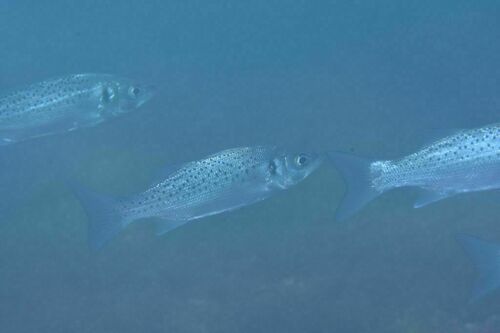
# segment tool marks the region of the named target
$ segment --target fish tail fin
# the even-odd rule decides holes
[[[110,241],[119,234],[126,224],[125,218],[124,217],[117,208],[117,200],[110,197],[95,193],[79,185],[71,184],[71,187],[73,191],[83,207],[88,219],[88,238],[89,246],[94,250],[98,250],[102,248]]]
[[[459,235],[457,239],[474,262],[479,274],[479,276],[475,283],[471,301],[474,302],[478,300],[490,292],[500,287],[500,245],[473,237],[465,235]]]
[[[379,196],[382,192],[375,189],[372,185],[372,177],[370,169],[373,161],[345,153],[335,152],[330,152],[327,157],[339,171],[343,177],[347,187],[343,200],[337,210],[336,217],[337,220],[343,220],[353,215],[369,202]]]

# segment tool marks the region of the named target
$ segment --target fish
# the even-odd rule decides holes
[[[467,235],[458,235],[457,238],[458,242],[462,245],[466,253],[470,256],[474,263],[478,272],[478,277],[474,284],[471,302],[475,302],[478,301],[500,287],[500,244],[475,237]]]
[[[30,139],[58,133],[69,132],[81,128],[94,126],[138,108],[154,96],[154,87],[130,79],[108,74],[74,74],[45,80],[11,92],[0,97],[0,145],[7,145]]]
[[[77,197],[80,201],[88,218],[89,245],[93,249],[100,249],[128,225],[134,221],[153,217],[157,217],[156,234],[162,235],[191,221],[226,212],[264,200],[297,184],[310,175],[322,162],[321,154],[290,151],[282,148],[267,146],[254,146],[227,149],[198,160],[192,161],[167,170],[161,178],[143,192],[124,198],[112,198],[94,193],[79,186],[71,185]]]
[[[383,193],[396,188],[405,187],[415,187],[420,189],[420,193],[414,204],[414,208],[419,208],[444,199],[463,193],[496,189],[500,188],[500,124],[494,124],[479,128],[455,131],[454,133],[436,141],[411,154],[395,160],[372,160],[350,154],[339,152],[331,152],[327,153],[329,162],[337,168],[347,184],[347,189],[343,199],[337,210],[336,215],[336,220],[344,220],[355,214],[365,205]]]

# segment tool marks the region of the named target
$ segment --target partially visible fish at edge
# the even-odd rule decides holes
[[[347,190],[343,201],[337,210],[337,219],[341,220],[353,215],[366,204],[383,193],[392,189],[402,187],[416,187],[421,189],[421,194],[414,205],[415,209],[461,193],[487,190],[500,188],[500,125],[495,124],[476,129],[463,130],[435,142],[414,153],[397,160],[369,160],[348,154],[336,152],[329,153],[329,160],[341,173],[347,184]]]
[[[51,79],[30,85],[0,96],[0,145],[10,144],[29,139],[53,134],[71,131],[85,127],[94,126],[107,120],[137,109],[153,96],[154,88],[130,79],[108,74],[76,74]]]

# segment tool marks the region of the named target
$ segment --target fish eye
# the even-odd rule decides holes
[[[301,167],[305,165],[309,162],[309,157],[303,154],[299,154],[295,159],[296,164]]]
[[[141,89],[137,87],[135,87],[133,86],[129,88],[129,95],[135,98],[136,97],[141,93]]]

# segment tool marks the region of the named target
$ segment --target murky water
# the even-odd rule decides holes
[[[249,1],[80,1],[71,5],[64,1],[5,1],[0,6],[0,91],[4,91],[55,76],[74,73],[103,72],[153,81],[159,88],[156,97],[138,111],[95,127],[2,147],[0,183],[0,327],[2,332],[307,332],[485,333],[498,331],[499,294],[495,293],[475,304],[469,303],[476,270],[455,239],[460,232],[500,241],[498,192],[486,192],[455,197],[415,211],[411,206],[416,193],[410,189],[396,190],[376,199],[351,220],[339,223],[332,218],[346,188],[335,168],[322,168],[296,187],[266,201],[236,211],[203,219],[156,238],[153,223],[133,224],[106,248],[96,254],[87,247],[87,220],[82,207],[66,184],[69,178],[105,194],[124,195],[145,189],[163,166],[193,160],[229,147],[272,144],[319,150],[340,150],[379,158],[401,157],[433,139],[435,130],[483,126],[498,121],[500,64],[498,40],[500,36],[500,5],[495,2],[440,1],[366,2],[338,1]]]

